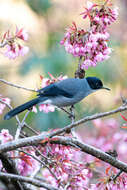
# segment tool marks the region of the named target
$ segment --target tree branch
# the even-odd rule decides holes
[[[58,189],[50,185],[43,182],[40,182],[39,180],[28,177],[26,177],[18,175],[8,173],[0,172],[0,178],[3,177],[4,178],[8,178],[12,179],[16,181],[19,180],[17,181],[22,181],[28,183],[29,183],[38,187],[42,187],[48,190],[58,190]]]
[[[57,136],[57,137],[52,138],[50,141],[50,143],[60,144],[68,146],[68,145],[71,146],[78,148],[83,152],[87,153],[107,163],[108,163],[116,168],[121,170],[125,172],[126,174],[127,172],[127,164],[119,160],[104,152],[99,149],[87,144],[83,143],[78,140],[74,138],[66,137]]]
[[[34,136],[16,140],[3,144],[0,145],[0,153],[2,153],[8,151],[14,150],[17,148],[25,147],[27,146],[36,145],[40,143],[43,144],[47,143],[48,141],[52,141],[51,137],[55,136],[67,131],[67,130],[77,126],[80,124],[96,119],[103,117],[104,117],[120,112],[127,110],[127,105],[125,104],[123,104],[123,105],[114,110],[102,113],[91,115],[93,116],[88,116],[65,127],[54,132],[52,132],[48,134],[41,134],[37,136]],[[63,144],[72,146],[76,147],[78,146],[82,151],[92,155],[102,160],[123,171],[127,173],[127,165],[124,163],[118,160],[117,160],[110,155],[104,152],[89,145],[81,143],[80,141],[69,138],[66,138],[66,137],[62,139],[61,137],[61,144],[63,141]],[[67,142],[66,143],[65,138],[67,139]],[[60,137],[56,137],[59,138],[60,141]],[[57,140],[56,142],[58,143]],[[55,144],[55,141],[54,142]]]
[[[0,82],[7,84],[7,85],[15,87],[21,89],[33,92],[37,92],[38,91],[30,88],[28,88],[18,85],[14,84],[3,79],[0,79]]]
[[[94,147],[81,142],[78,140],[71,138],[58,136],[49,140],[50,142],[60,144],[67,145],[75,147],[80,148],[80,150],[91,155],[96,157],[101,160],[127,173],[127,164],[118,160],[110,155]],[[3,150],[0,148],[2,151],[7,151],[13,150],[20,147],[25,146],[33,145],[37,144],[38,138],[38,136],[34,136],[35,137],[31,137],[20,139],[19,140],[8,143],[4,144],[6,145],[0,145],[3,146]],[[48,142],[46,141],[44,141],[44,144]],[[40,139],[38,143],[41,141]],[[39,136],[43,137],[42,135]],[[33,138],[34,140],[31,139]],[[34,138],[36,137],[36,139]]]
[[[127,110],[127,105],[123,105],[121,106],[116,109],[110,111],[97,114],[91,115],[93,116],[87,116],[82,119],[75,122],[74,123],[64,127],[64,128],[59,129],[56,131],[52,132],[48,134],[49,133],[43,134],[41,134],[37,136],[34,136],[21,139],[14,141],[16,140],[3,144],[0,145],[0,153],[8,151],[15,150],[17,148],[19,148],[32,145],[36,145],[42,141],[48,138],[50,138],[54,136],[58,135],[67,131],[74,127],[92,120],[104,117]]]
[[[17,130],[16,131],[15,139],[16,141],[19,137],[22,129],[24,125],[25,121],[27,117],[30,112],[30,110],[28,110],[24,117],[22,121],[18,126]]]
[[[57,180],[58,180],[56,176],[52,171],[45,163],[46,162],[41,161],[43,160],[37,159],[39,158],[35,156],[22,150],[19,150],[19,152],[22,152],[31,157],[35,160],[39,162],[41,165],[45,166],[45,168],[47,168],[53,177]]]
[[[117,178],[121,175],[123,171],[121,169],[116,175],[111,178],[111,180],[115,182]]]
[[[7,154],[3,153],[4,154],[0,154],[0,159],[4,168],[5,168],[6,172],[13,173],[14,174],[18,174],[18,172],[16,168],[15,162],[11,159],[9,157]],[[25,184],[24,183],[17,180],[18,181],[14,181],[12,178],[11,180],[12,185],[13,183],[13,188],[20,190],[28,190]]]
[[[89,116],[84,117],[84,118],[73,123],[67,126],[65,126],[65,127],[58,130],[49,135],[51,137],[57,135],[58,135],[71,129],[79,125],[87,122],[93,120],[100,118],[110,116],[108,115],[113,115],[117,113],[122,112],[126,110],[127,110],[127,104],[123,104],[123,105],[113,110],[101,113],[99,113]]]

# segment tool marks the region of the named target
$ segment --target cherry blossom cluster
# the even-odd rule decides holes
[[[19,171],[21,175],[26,176],[28,176],[33,172],[39,167],[39,162],[32,157],[32,156],[36,156],[35,155],[35,150],[31,147],[27,148],[23,148],[23,149],[24,152],[21,152],[19,153],[18,166],[18,171]],[[27,153],[23,153],[25,152],[26,152]],[[29,155],[33,155],[31,156]]]
[[[116,150],[119,159],[124,162],[127,162],[126,154],[127,152],[127,148],[126,143],[127,135],[124,131],[120,129],[119,123],[117,120],[113,119],[109,119],[105,120],[98,119],[93,121],[94,128],[92,132],[86,131],[85,135],[84,142],[99,148],[105,152],[109,152],[110,154],[110,150]],[[126,173],[122,173],[121,175],[117,177],[115,181],[112,180],[113,177],[116,176],[119,171],[116,169],[101,161],[89,155],[85,155],[84,160],[91,165],[93,169],[98,171],[98,175],[100,175],[100,178],[98,178],[97,182],[93,184],[91,182],[89,190],[94,190],[103,189],[112,190],[110,189],[119,190],[121,189],[126,190],[127,186],[127,183],[125,179],[127,178],[127,174]]]
[[[64,76],[60,75],[60,76],[56,78],[51,74],[49,72],[49,77],[51,78],[45,78],[42,76],[40,76],[41,82],[41,88],[43,88],[49,85],[59,81],[63,80],[67,78],[67,76]],[[44,113],[53,112],[55,111],[55,107],[53,105],[47,104],[40,104],[39,107],[39,111],[43,111]],[[33,105],[33,110],[32,111],[36,113],[37,113],[37,108],[34,106]]]
[[[122,174],[114,181],[112,180],[113,176],[117,175],[118,171],[117,169],[116,171],[116,169],[112,167],[108,167],[106,170],[106,172],[102,174],[102,176],[97,184],[91,184],[90,188],[88,189],[91,190],[96,190],[100,189],[101,190],[101,189],[110,190],[126,190],[127,188],[127,183],[126,178],[127,180],[127,175],[126,173]]]
[[[2,129],[0,135],[0,140],[1,144],[3,144],[13,140],[13,136],[11,135],[10,134],[8,130],[6,129]]]
[[[3,96],[0,94],[0,99],[3,103],[0,102],[0,114],[2,114],[4,109],[6,106],[6,105],[10,105],[11,100],[8,98],[1,97]]]
[[[127,179],[127,174],[123,173],[115,179],[115,181],[112,180],[113,177],[116,176],[119,171],[105,163],[90,155],[86,154],[81,154],[80,150],[72,149],[68,148],[61,145],[54,145],[49,143],[45,148],[44,146],[41,150],[45,156],[49,156],[51,160],[55,161],[50,165],[50,168],[57,177],[58,181],[54,177],[47,169],[43,170],[42,174],[50,183],[56,187],[58,187],[62,190],[65,188],[60,188],[60,184],[68,185],[66,190],[73,190],[86,188],[84,189],[88,190],[95,190],[102,189],[111,190],[111,189],[115,190],[119,190],[121,189],[126,190],[127,186],[126,177]],[[118,157],[121,161],[127,162],[127,156],[126,158],[127,148],[126,144],[127,138],[127,134],[122,130],[120,130],[118,122],[114,119],[110,119],[104,120],[99,119],[92,122],[94,127],[93,130],[86,131],[85,127],[85,138],[81,135],[82,140],[86,143],[94,146],[101,149],[106,152],[107,151],[115,149],[117,151]],[[94,171],[99,178],[95,180],[95,175]],[[55,162],[58,164],[56,166]],[[79,176],[79,172],[80,174],[80,179]],[[94,184],[93,180],[94,178]]]
[[[84,163],[81,163],[74,159],[79,156],[79,150],[70,148],[70,147],[65,146],[61,145],[57,145],[48,143],[49,144],[45,146],[47,147],[42,148],[41,153],[42,151],[44,155],[54,161],[52,162],[54,163],[50,164],[50,168],[55,177],[51,174],[49,170],[47,169],[42,170],[42,174],[48,181],[50,183],[56,187],[59,187],[59,189],[63,190],[65,186],[66,186],[68,190],[75,190],[79,189],[87,188],[89,181],[92,176],[91,172],[86,167]]]
[[[67,146],[55,144],[51,144],[50,139],[47,139],[45,144],[37,146],[40,153],[41,151],[41,155],[37,155],[36,150],[32,147],[22,148],[16,157],[18,165],[18,169],[21,175],[28,176],[38,168],[40,167],[40,163],[36,158],[41,160],[41,156],[46,160],[46,168],[41,166],[39,175],[45,178],[47,182],[61,190],[67,189],[68,190],[81,190],[85,188],[87,190],[92,190],[103,189],[112,190],[110,189],[119,190],[121,189],[126,190],[127,186],[126,177],[127,179],[127,174],[124,172],[113,181],[113,177],[116,176],[119,171],[116,168],[112,167],[96,158],[90,155],[81,153],[78,148],[74,148]],[[118,155],[118,159],[124,162],[127,162],[127,135],[124,130],[121,130],[117,120],[113,119],[101,120],[103,119],[99,119],[92,122],[93,126],[93,130],[89,130],[89,129],[85,127],[85,139],[83,131],[80,137],[83,142],[94,146],[101,149],[106,152],[115,149]],[[13,140],[12,134],[11,136],[8,130],[3,129],[0,134],[0,140],[2,144]],[[10,156],[15,159],[15,151],[11,151]],[[2,170],[2,165],[0,162],[0,167]],[[97,179],[95,175],[99,176]],[[124,120],[126,119],[123,115]]]
[[[26,30],[22,28],[20,29],[16,28],[16,32],[13,34],[9,31],[4,34],[0,44],[0,47],[5,47],[6,51],[5,49],[4,56],[5,56],[9,58],[10,59],[14,59],[19,56],[23,56],[27,54],[29,50],[29,47],[23,45],[23,41],[24,42],[28,40],[28,34]]]
[[[84,164],[84,163],[77,162],[75,159],[78,155],[77,155],[79,151],[77,149],[73,149],[70,147],[59,145],[51,144],[48,142],[44,147],[40,145],[39,149],[44,158],[47,158],[47,168],[42,168],[41,175],[46,178],[46,180],[50,183],[55,187],[60,187],[61,190],[63,190],[65,185],[67,185],[67,189],[70,190],[83,189],[81,188],[87,187],[89,180],[92,176],[92,174],[89,169],[88,170]],[[31,173],[35,171],[39,166],[40,168],[40,164],[35,158],[34,160],[33,155],[36,159],[35,151],[36,152],[33,147],[29,147],[27,148],[23,148],[21,152],[16,157],[18,160],[17,164],[20,175],[27,176],[31,175]],[[9,134],[9,130],[3,129],[0,134],[0,140],[2,144],[13,140],[13,136]],[[11,156],[13,160],[13,158],[15,154],[15,151],[11,151],[10,157]],[[0,167],[2,170],[2,165],[0,162]],[[39,156],[36,158],[41,159]],[[50,162],[48,167],[48,161]],[[52,173],[49,172],[52,171]],[[43,189],[42,187],[41,190]]]
[[[26,154],[23,152],[19,152],[18,156],[16,157],[18,160],[17,164],[18,166],[18,170],[21,175],[26,176],[30,175],[32,171],[33,172],[39,165],[39,164],[36,160],[31,157],[32,156],[27,155],[27,153],[31,155],[35,156],[35,150],[31,147],[27,148],[23,148],[23,151],[27,152],[26,153]],[[11,135],[7,129],[2,129],[0,135],[0,140],[1,144],[4,144],[13,140],[14,140],[13,136]],[[11,151],[10,154],[10,155],[12,158],[12,160],[15,154],[15,151]],[[0,167],[2,168],[2,164]]]
[[[83,15],[83,19],[89,18],[90,22],[90,30],[78,29],[75,22],[73,22],[72,26],[68,29],[63,40],[61,40],[61,44],[64,45],[66,51],[76,57],[82,58],[81,70],[82,69],[87,69],[90,67],[95,67],[98,63],[103,62],[103,61],[108,59],[110,54],[112,50],[108,45],[109,36],[110,36],[107,30],[107,27],[117,19],[118,13],[117,8],[112,8],[110,4],[108,4],[108,1],[103,5],[100,6],[96,4],[94,4],[88,1],[87,3],[87,7],[83,13],[80,14]]]

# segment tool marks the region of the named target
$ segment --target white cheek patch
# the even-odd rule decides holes
[[[52,104],[52,100],[48,99],[48,100],[43,101],[45,102],[39,103],[42,104]]]

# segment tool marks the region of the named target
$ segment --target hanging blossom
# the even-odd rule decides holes
[[[55,187],[59,187],[60,190],[64,190],[65,185],[66,186],[68,190],[86,189],[90,179],[92,176],[89,170],[90,169],[87,169],[84,163],[78,162],[78,160],[75,160],[76,155],[78,154],[77,158],[79,155],[79,150],[71,148],[72,147],[62,145],[54,144],[46,143],[48,144],[44,147],[41,147],[40,150],[44,156],[50,158],[51,162],[53,159],[53,163],[51,164],[50,162],[49,166],[52,173],[50,173],[48,169],[46,169],[42,170],[42,174],[47,180],[47,181]],[[53,172],[54,176],[52,174]]]
[[[14,155],[15,155],[15,151],[10,151],[9,154],[12,158],[12,160],[14,156],[14,159],[18,159],[18,171],[19,171],[21,175],[25,176],[29,175],[36,170],[39,166],[39,162],[32,157],[33,155],[34,157],[35,155],[35,150],[31,147],[27,147],[29,148],[23,148],[23,151],[27,152],[26,153],[26,155],[24,152],[20,152],[19,153],[16,158]],[[13,140],[14,140],[12,135],[8,132],[10,131],[6,129],[2,129],[0,133],[0,143],[3,144],[4,144]],[[0,169],[4,168],[3,167],[1,161],[0,164]],[[29,154],[28,156],[27,153]],[[30,155],[31,155],[32,155],[31,157]]]
[[[20,152],[18,156],[18,169],[19,173],[23,176],[27,176],[29,175],[36,170],[39,166],[39,162],[35,159],[32,157],[32,156],[35,156],[35,150],[31,147],[29,148],[25,148],[22,150],[26,152],[26,154],[24,152]],[[29,154],[28,156],[27,153]],[[31,156],[29,155],[31,155],[33,155]]]
[[[5,47],[6,49],[4,53],[4,56],[8,57],[10,59],[14,59],[19,56],[23,56],[27,54],[29,50],[29,47],[23,45],[23,41],[24,42],[28,40],[28,34],[26,30],[22,28],[20,29],[16,28],[16,32],[13,34],[10,33],[10,31],[6,32],[3,36],[2,40],[1,41],[0,47]]]
[[[75,57],[79,57],[83,59],[82,60],[81,69],[87,69],[90,67],[95,67],[98,63],[108,59],[111,56],[109,56],[112,51],[112,50],[108,45],[108,41],[110,36],[108,32],[107,31],[107,27],[112,23],[116,21],[118,14],[117,8],[111,8],[111,5],[108,4],[108,2],[101,6],[92,3],[88,1],[87,3],[87,7],[83,13],[80,14],[83,15],[83,19],[89,18],[90,22],[90,30],[78,29],[75,22],[72,23],[72,25],[67,31],[64,38],[60,43],[64,46],[66,51],[71,54]]]
[[[8,129],[2,129],[0,133],[0,144],[4,144],[14,140],[12,135],[10,134]],[[14,151],[9,151],[8,154],[11,158],[12,157],[14,156]],[[3,166],[1,160],[0,163],[0,170],[2,170]]]
[[[43,88],[49,85],[59,81],[63,80],[67,78],[67,76],[63,76],[61,75],[58,77],[56,78],[52,76],[54,75],[52,75],[49,73],[48,73],[50,77],[51,78],[43,78],[43,76],[40,76],[41,82],[41,88]],[[55,111],[55,106],[48,104],[40,104],[39,107],[39,111],[43,111],[44,113],[53,112]],[[37,113],[37,109],[34,105],[32,111],[36,113]]]
[[[112,180],[114,179],[112,178],[118,174],[118,170],[115,168],[111,167],[107,167],[105,173],[103,173],[103,177],[101,177],[101,178],[97,184],[91,184],[91,188],[88,189],[91,190],[100,190],[98,189],[102,190],[100,189],[109,190],[126,190],[127,188],[127,183],[126,178],[127,180],[127,175],[126,173],[122,173],[121,175],[116,178],[116,180]]]
[[[0,134],[0,138],[1,144],[4,144],[5,143],[13,140],[13,137],[14,136],[10,135],[9,130],[5,129],[2,129]]]
[[[0,100],[3,100],[1,101],[6,103],[5,104],[0,102],[0,114],[2,114],[4,109],[6,106],[6,104],[10,105],[10,101],[12,101],[8,98],[3,98],[1,94],[0,96]]]

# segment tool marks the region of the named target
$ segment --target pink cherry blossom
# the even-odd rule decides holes
[[[14,45],[9,46],[11,45],[6,45],[7,50],[5,50],[7,51],[3,54],[10,59],[14,59],[19,56],[23,56],[27,54],[29,50],[30,49],[26,46],[24,46],[18,45],[16,48],[16,45],[12,44]]]
[[[93,8],[93,3],[89,1],[87,1],[87,9],[89,10]]]
[[[112,49],[110,48],[105,48],[104,52],[103,50],[103,55],[109,55],[112,51]]]
[[[5,51],[3,52],[4,56],[8,57],[10,59],[14,59],[19,56],[23,56],[27,54],[29,50],[29,48],[23,44],[24,42],[28,40],[28,34],[26,30],[24,29],[18,29],[17,27],[15,34],[11,33],[9,32],[11,31],[5,32],[5,34],[3,36],[1,44],[6,44],[2,47],[5,47]]]
[[[19,46],[18,56],[19,54],[19,56],[23,56],[27,54],[29,51],[29,47],[25,46]]]
[[[89,36],[89,41],[92,42],[97,42],[98,38],[98,33],[93,33],[91,32]]]
[[[86,7],[84,12],[80,14],[83,15],[83,19],[85,19],[88,15],[90,19],[91,18],[90,15],[90,13],[94,7],[98,6],[97,5],[92,3],[93,2],[87,1],[87,7]]]
[[[13,43],[13,45],[6,45],[7,50],[5,50],[7,51],[3,54],[10,59],[16,59],[14,58],[18,57],[18,53],[16,49],[16,47]]]
[[[96,66],[99,63],[104,61],[105,60],[109,59],[109,55],[111,52],[111,48],[108,47],[107,41],[108,41],[110,36],[107,30],[107,28],[110,24],[116,20],[118,15],[117,8],[113,8],[108,6],[109,5],[105,3],[102,7],[98,5],[88,1],[87,4],[87,8],[85,8],[85,12],[81,13],[83,15],[83,19],[85,19],[88,15],[90,22],[90,29],[87,31],[82,28],[83,29],[78,29],[78,28],[74,22],[72,23],[73,25],[69,28],[65,34],[64,39],[61,41],[61,45],[64,45],[66,51],[71,54],[75,57],[79,57],[82,61],[81,68],[83,69],[87,69],[90,67]]]
[[[95,59],[94,57],[95,62],[102,62],[104,60],[104,56],[100,51],[95,57]]]
[[[35,105],[34,107],[33,105],[32,112],[37,113],[37,109]]]
[[[121,175],[117,177],[116,181],[110,180],[108,179],[113,176],[109,174],[106,174],[108,175],[103,174],[104,176],[101,180],[101,182],[99,182],[96,184],[92,184],[90,190],[104,189],[109,190],[126,190],[127,186],[126,180],[127,176],[127,174],[125,173],[121,174]],[[118,170],[116,173],[117,175]],[[112,168],[111,169],[112,171]]]
[[[84,165],[85,164],[81,164],[75,161],[73,156],[76,154],[76,150],[73,149],[69,147],[61,145],[49,144],[47,146],[42,148],[41,150],[46,157],[48,154],[51,160],[53,157],[54,163],[54,164],[50,166],[50,168],[55,175],[59,180],[56,180],[52,174],[46,169],[42,171],[42,175],[46,178],[48,182],[56,187],[59,187],[59,184],[63,184],[64,186],[68,184],[69,184],[68,189],[68,190],[79,189],[79,190],[83,188],[87,187],[90,177],[89,173],[89,169],[85,168]],[[60,189],[63,190],[65,189],[61,187]],[[55,164],[56,162],[57,164],[57,165]]]
[[[93,20],[95,22],[98,24],[100,23],[100,19],[99,16],[95,16]]]
[[[88,67],[91,67],[94,66],[92,67],[96,66],[95,62],[91,61],[90,59],[86,59],[82,64],[81,68],[84,69],[88,69]]]
[[[54,112],[55,111],[55,107],[49,104],[42,104],[40,105],[39,106],[39,110],[45,112],[43,113]]]
[[[24,29],[23,28],[19,29],[17,27],[16,32],[16,34],[15,34],[17,38],[21,39],[22,40],[27,41],[28,39],[28,32]]]
[[[111,10],[112,16],[113,17],[115,18],[113,19],[117,19],[119,12],[118,14],[118,9],[120,8],[117,7],[113,7],[115,8]]]
[[[0,140],[3,145],[5,143],[13,140],[13,136],[8,133],[10,132],[6,129],[2,129],[0,135]]]
[[[41,87],[43,88],[49,85],[50,83],[50,79],[48,78],[43,78],[42,80]]]
[[[2,99],[6,104],[10,105],[11,100],[8,98],[2,98]]]
[[[0,114],[2,114],[4,109],[6,106],[5,104],[1,103],[0,104]]]
[[[0,114],[2,114],[4,109],[6,106],[6,104],[10,105],[11,100],[8,98],[3,98],[1,94],[0,96],[0,98],[4,103],[5,101],[5,104],[0,102]]]
[[[19,171],[21,175],[26,176],[30,175],[33,171],[34,172],[35,169],[39,166],[39,162],[32,157],[22,152],[19,153],[18,167],[18,171]],[[27,150],[26,148],[26,152],[27,152],[32,155],[36,157],[35,154],[34,150]]]

